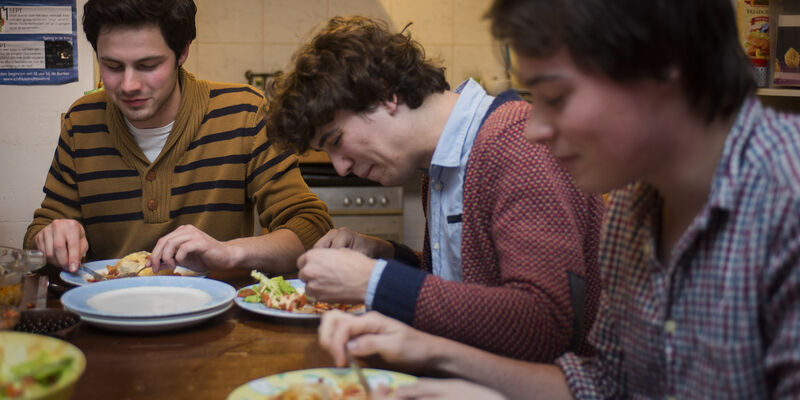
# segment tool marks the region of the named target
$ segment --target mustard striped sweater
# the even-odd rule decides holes
[[[333,226],[325,205],[310,191],[300,175],[295,154],[280,151],[267,140],[264,122],[265,98],[250,86],[200,80],[181,69],[181,104],[172,130],[161,153],[151,165],[127,129],[121,113],[102,91],[87,95],[75,102],[63,118],[60,138],[44,187],[45,197],[25,235],[24,243],[27,248],[36,246],[32,238],[54,219],[69,218],[78,220],[85,227],[90,248],[88,259],[117,258],[131,252],[152,249],[159,238],[184,224],[192,224],[220,241],[253,235],[254,207],[258,210],[261,223],[271,231],[284,228],[293,230],[307,248]]]

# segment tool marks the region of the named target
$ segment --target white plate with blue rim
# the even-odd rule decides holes
[[[268,307],[262,303],[252,303],[244,301],[244,297],[239,297],[238,292],[247,289],[251,289],[259,284],[254,284],[240,288],[237,292],[237,296],[234,300],[237,306],[251,312],[272,317],[292,319],[312,320],[321,318],[321,313],[307,313],[281,310],[276,308]],[[286,281],[300,293],[304,293],[305,289],[305,283],[298,279],[287,279]],[[363,306],[354,311],[349,311],[355,314],[359,314],[364,312]]]
[[[174,276],[153,276],[104,281],[71,289],[62,295],[61,302],[65,309],[78,313],[84,319],[102,319],[108,321],[124,321],[127,325],[136,320],[154,322],[159,320],[210,314],[225,309],[232,304],[233,299],[236,295],[236,290],[229,284],[211,279],[202,279]]]
[[[236,305],[248,311],[258,314],[281,318],[296,319],[320,319],[321,315],[314,313],[303,313],[287,311],[269,307],[261,303],[255,303],[245,302],[243,297],[237,296],[234,300]],[[303,293],[305,289],[305,285],[304,282],[298,279],[287,279],[286,281],[299,292]],[[239,289],[239,292],[246,289],[251,289],[259,284],[256,283]]]
[[[360,390],[360,384],[355,372],[350,368],[314,368],[284,372],[253,380],[241,385],[228,395],[227,400],[245,400],[271,398],[284,393],[292,386],[310,384],[322,384],[330,387],[335,390],[356,385]],[[395,388],[415,383],[418,379],[417,377],[398,372],[369,368],[363,368],[362,370],[371,389],[375,391],[379,387]]]
[[[174,316],[175,317],[130,319],[114,318],[104,318],[89,316],[82,316],[81,320],[87,323],[106,329],[118,331],[133,332],[147,332],[168,330],[182,328],[198,324],[225,312],[233,306],[233,302],[230,302],[220,307],[206,311],[190,314]]]
[[[61,271],[59,275],[64,282],[77,286],[82,286],[96,283],[93,279],[92,275],[87,272],[78,269],[74,274],[66,271]],[[85,267],[105,275],[106,275],[108,271],[107,266],[112,266],[116,264],[119,259],[108,259],[83,263]],[[181,266],[177,266],[174,270],[175,276],[198,277],[204,277],[208,274],[204,272],[197,272]],[[164,276],[172,276],[170,275],[161,275]],[[129,279],[127,278],[119,278],[122,279]]]

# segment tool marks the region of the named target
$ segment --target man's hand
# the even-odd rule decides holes
[[[380,238],[362,234],[354,231],[346,227],[336,229],[332,229],[315,243],[314,248],[347,248],[361,253],[372,258],[383,258],[388,259],[393,257],[394,250],[391,244],[387,241]]]
[[[342,367],[346,365],[345,345],[354,356],[361,357],[377,355],[390,364],[406,371],[421,373],[434,355],[441,338],[416,330],[401,322],[376,312],[371,312],[358,316],[341,312],[336,309],[323,314],[318,333],[319,342],[322,348],[328,351],[332,355],[337,366]]]
[[[495,391],[483,386],[463,380],[450,379],[448,380],[425,378],[421,378],[414,384],[400,386],[393,391],[384,386],[379,387],[372,391],[370,395],[370,400],[418,400],[422,399],[443,400],[502,400],[507,398]]]
[[[35,236],[34,240],[38,249],[45,253],[47,262],[52,265],[59,267],[70,272],[75,272],[81,262],[81,258],[85,255],[89,248],[88,242],[86,238],[85,230],[79,222],[73,219],[56,219],[45,227]]]
[[[412,385],[398,387],[395,391],[394,395],[396,399],[426,399],[449,400],[467,400],[471,399],[480,400],[502,400],[506,398],[496,391],[480,385],[463,380],[455,379],[439,379],[421,378],[418,382]]]
[[[183,225],[159,239],[151,253],[150,259],[147,265],[153,268],[154,273],[164,268],[173,268],[179,265],[197,271],[220,270],[233,268],[235,264],[235,256],[236,248],[219,241],[192,225]]]
[[[308,295],[325,302],[344,303],[364,303],[368,282],[376,261],[360,253],[347,249],[311,249],[298,258],[297,265],[299,272],[298,277],[306,283],[305,290]]]

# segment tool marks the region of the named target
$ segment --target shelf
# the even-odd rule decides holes
[[[800,97],[800,88],[795,89],[789,88],[761,88],[757,90],[757,95],[762,96],[770,96],[793,97]]]

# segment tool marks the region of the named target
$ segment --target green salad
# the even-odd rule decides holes
[[[251,276],[260,282],[250,287],[256,293],[248,295],[243,298],[243,301],[253,303],[258,303],[262,301],[262,294],[268,294],[274,301],[278,301],[284,294],[292,294],[297,292],[293,286],[281,276],[270,278],[256,270],[252,270]]]
[[[36,358],[13,365],[0,365],[0,399],[13,399],[33,397],[55,385],[74,367],[74,357],[66,355],[60,357],[56,357],[47,352],[41,351]]]

